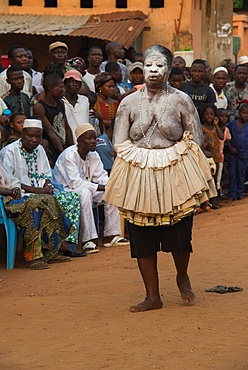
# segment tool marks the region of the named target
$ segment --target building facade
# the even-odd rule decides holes
[[[193,49],[195,57],[207,59],[213,66],[217,65],[224,59],[232,56],[232,1],[219,0],[96,0],[0,0],[0,13],[11,15],[23,15],[66,16],[70,17],[75,16],[89,17],[95,15],[109,14],[113,12],[135,12],[140,11],[146,16],[142,30],[133,43],[137,51],[142,51],[154,44],[158,43],[166,46],[173,51]],[[60,39],[70,44],[70,56],[75,56],[80,48],[88,48],[94,44],[104,46],[109,40],[102,40],[96,37],[84,38],[61,35],[47,35],[39,36],[34,30],[32,35],[27,34],[11,33],[0,34],[0,44],[5,54],[8,46],[17,42],[23,44],[33,50],[36,57],[43,58],[42,53],[47,52],[47,45],[55,40]],[[128,30],[132,32],[132,25]]]

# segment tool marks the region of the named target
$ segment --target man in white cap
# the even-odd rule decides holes
[[[228,80],[228,72],[226,68],[221,66],[215,69],[213,75],[213,81],[214,82],[209,85],[213,90],[215,94],[216,98],[216,102],[215,104],[217,108],[222,108],[227,109],[227,99],[224,93],[224,89]]]
[[[33,269],[44,269],[48,267],[46,263],[55,262],[65,262],[70,261],[70,258],[58,254],[59,245],[69,234],[62,225],[65,217],[63,210],[53,195],[53,187],[51,183],[51,171],[45,151],[40,144],[42,139],[42,121],[35,119],[25,119],[23,127],[23,133],[22,138],[6,146],[0,153],[0,158],[5,169],[12,177],[18,179],[22,189],[28,197],[32,193],[31,204],[33,196],[37,197],[33,202],[33,225],[27,225],[31,228],[29,232],[33,234],[28,236],[29,241],[36,240],[39,236],[40,243],[30,244],[26,250],[25,259],[32,264],[28,266]],[[62,218],[62,220],[51,234],[49,223]],[[42,217],[46,212],[46,222],[41,230],[42,221]],[[67,226],[71,226],[69,219],[67,219]],[[59,235],[63,235],[62,239]]]
[[[78,144],[68,147],[58,158],[54,170],[54,175],[55,181],[63,185],[65,190],[71,190],[79,194],[81,205],[81,229],[82,233],[83,249],[89,253],[94,253],[99,251],[94,241],[98,236],[94,220],[92,207],[93,203],[102,203],[105,187],[108,181],[108,175],[104,168],[96,149],[96,132],[91,124],[87,123],[80,125],[76,130],[76,135]],[[105,217],[103,247],[109,247],[119,245],[127,245],[128,241],[120,237],[120,223],[119,212],[116,207],[104,202],[104,211]]]
[[[240,57],[239,56],[237,63],[237,65],[242,65],[240,64],[245,65],[248,67],[248,56],[244,55]]]
[[[89,122],[89,100],[86,96],[78,94],[82,86],[82,76],[80,72],[74,69],[67,71],[64,77],[64,81],[65,93],[63,99],[65,106],[65,110],[67,121],[71,129],[74,144],[78,143],[77,142],[75,131],[83,122]]]
[[[68,58],[68,47],[66,43],[59,41],[58,41],[51,43],[49,46],[49,54],[53,64],[57,64],[63,73],[64,75],[66,71],[65,68],[65,64]]]

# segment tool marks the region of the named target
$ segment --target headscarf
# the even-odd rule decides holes
[[[99,92],[100,88],[101,87],[107,82],[113,80],[115,84],[116,83],[115,78],[110,73],[106,72],[102,72],[96,76],[94,80],[96,92]]]

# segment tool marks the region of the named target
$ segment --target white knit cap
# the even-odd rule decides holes
[[[228,72],[226,68],[221,66],[216,68],[215,69],[213,73],[215,75],[217,73],[222,71],[227,73],[228,75]]]
[[[244,55],[240,57],[237,62],[237,65],[242,64],[248,63],[248,56]]]
[[[94,127],[89,123],[85,123],[77,127],[76,131],[75,129],[75,134],[77,139],[86,132],[89,131],[95,131]]]
[[[43,128],[42,125],[42,121],[37,119],[26,119],[24,120],[23,129],[26,128],[38,128],[42,129]]]

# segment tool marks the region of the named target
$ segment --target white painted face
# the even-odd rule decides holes
[[[169,70],[166,58],[160,53],[158,52],[152,52],[146,56],[146,58],[144,61],[144,77],[147,85],[155,88],[163,86],[167,80],[169,74]]]

